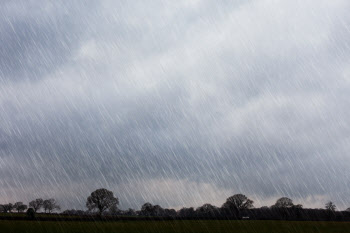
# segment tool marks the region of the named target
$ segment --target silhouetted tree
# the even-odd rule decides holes
[[[133,209],[129,208],[127,211],[126,210],[124,214],[128,216],[136,216],[136,211]]]
[[[176,211],[173,209],[165,209],[158,205],[151,205],[153,204],[146,202],[148,203],[143,204],[140,211],[140,215],[145,216],[154,216],[171,217],[176,216]]]
[[[194,217],[195,215],[195,211],[193,207],[187,208],[185,207],[183,208],[178,211],[178,215],[181,217]]]
[[[350,207],[345,210],[346,212],[350,212]]]
[[[328,219],[330,220],[335,218],[336,205],[332,202],[330,201],[325,204],[325,208],[327,211]]]
[[[294,214],[297,219],[300,219],[302,217],[302,213],[303,205],[299,204],[295,205],[293,205],[292,209]]]
[[[233,214],[236,218],[240,217],[240,211],[248,209],[253,208],[253,204],[254,202],[246,197],[245,195],[241,194],[236,194],[226,199],[228,200],[222,205],[222,207],[223,211],[231,215]]]
[[[43,206],[43,199],[39,198],[30,202],[29,203],[29,207],[34,208],[32,209],[36,212],[35,213],[40,210]]]
[[[154,214],[154,207],[151,203],[147,202],[148,203],[143,204],[140,211],[140,214],[144,216],[153,216]]]
[[[13,204],[11,203],[6,204],[2,205],[2,210],[5,214],[6,213],[10,212],[11,213],[14,208]]]
[[[283,198],[278,199],[274,205],[271,207],[276,208],[290,208],[294,206],[293,202],[290,198],[286,197],[281,197]]]
[[[65,210],[61,213],[67,215],[77,215],[79,216],[86,215],[88,214],[84,211],[82,210],[78,210],[73,209],[69,210]]]
[[[300,204],[294,205],[293,200],[287,197],[281,197],[283,198],[279,198],[273,206],[270,207],[275,211],[280,214],[280,215],[283,219],[287,219],[291,217],[292,216],[299,218],[301,217],[301,213],[300,208],[301,210],[303,206]]]
[[[45,213],[50,213],[54,210],[60,210],[60,206],[57,203],[55,199],[48,199],[43,201],[43,206]]]
[[[202,206],[197,208],[196,210],[196,214],[200,217],[214,217],[218,216],[219,212],[218,207],[214,206],[210,204],[205,204]]]
[[[28,208],[26,212],[27,217],[30,219],[34,219],[35,217],[35,213],[36,213],[34,209],[32,208]]]
[[[164,216],[171,217],[175,217],[177,214],[176,210],[174,209],[164,209]]]
[[[108,213],[111,215],[122,215],[123,211],[118,208],[117,205],[113,205],[115,206],[111,206],[109,209]]]
[[[27,209],[27,205],[23,204],[23,202],[16,202],[13,207],[19,212],[17,213],[22,212]]]
[[[163,208],[159,205],[155,205],[154,207],[153,205],[153,209],[154,215],[152,216],[164,216],[165,213],[163,212],[165,212]]]
[[[336,205],[332,202],[330,201],[326,203],[325,206],[326,210],[328,210],[334,212],[336,209]]]
[[[113,192],[102,188],[103,189],[98,189],[91,193],[91,194],[87,199],[86,205],[90,212],[91,211],[97,209],[100,216],[102,215],[102,213],[119,204],[119,202],[118,198],[114,197],[114,196]]]

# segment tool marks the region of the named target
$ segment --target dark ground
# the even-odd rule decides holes
[[[190,220],[158,221],[128,221],[106,222],[101,221],[95,222],[71,221],[72,222],[63,221],[59,222],[49,221],[40,221],[0,220],[0,232],[3,233],[64,233],[108,233],[112,232],[125,233],[133,232],[142,233],[152,233],[156,232],[161,233],[212,233],[216,232],[221,233],[229,232],[246,233],[331,233],[343,233],[350,232],[350,222],[317,222],[273,221],[254,221],[250,220],[246,221],[230,220]]]

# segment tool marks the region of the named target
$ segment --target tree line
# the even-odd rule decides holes
[[[277,200],[274,205],[257,208],[254,207],[254,201],[250,199],[244,194],[236,194],[227,198],[225,202],[219,207],[207,203],[197,208],[189,207],[184,207],[178,210],[173,209],[163,208],[159,205],[154,205],[148,202],[142,205],[140,210],[129,209],[127,210],[122,210],[118,208],[119,203],[119,199],[115,197],[112,191],[102,188],[94,191],[87,197],[86,204],[87,210],[65,210],[60,214],[67,215],[92,216],[92,215],[105,216],[130,216],[149,217],[172,218],[190,219],[194,218],[231,219],[270,219],[293,220],[350,220],[350,208],[344,211],[338,211],[334,203],[330,201],[326,203],[323,209],[304,209],[302,204],[294,204],[292,199],[286,197],[282,197]],[[5,204],[0,206],[0,211],[6,213],[12,212],[14,210],[20,213],[26,210],[28,216],[33,217],[38,211],[42,210],[46,213],[51,213],[55,211],[59,211],[60,207],[54,198],[44,200],[39,198],[29,202],[28,206],[20,202]]]
[[[119,199],[114,196],[113,192],[106,189],[98,189],[89,196],[86,203],[87,211],[77,210],[65,210],[62,214],[73,215],[88,215],[95,214],[109,216],[132,216],[155,217],[178,218],[203,218],[226,219],[270,219],[293,220],[350,220],[350,207],[345,211],[336,211],[336,207],[334,203],[330,201],[325,204],[324,209],[304,209],[302,204],[294,204],[292,199],[285,197],[281,197],[271,207],[265,206],[258,208],[254,208],[254,201],[250,199],[244,194],[236,194],[227,198],[225,202],[219,207],[213,205],[208,203],[197,208],[189,207],[184,207],[179,210],[163,208],[159,205],[154,205],[148,202],[142,205],[140,210],[129,209],[127,210],[122,210],[118,208],[119,203]]]
[[[29,202],[28,205],[27,205],[22,202],[17,202],[13,204],[12,203],[4,204],[0,205],[0,212],[6,213],[10,213],[14,210],[18,212],[19,213],[23,212],[26,210],[32,211],[36,213],[41,210],[44,210],[45,213],[52,213],[52,212],[57,210],[57,211],[61,209],[55,199],[51,198],[51,199],[44,200],[41,198],[39,198]]]

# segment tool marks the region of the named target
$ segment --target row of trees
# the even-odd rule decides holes
[[[23,204],[23,202],[17,202],[14,204],[11,203],[0,205],[0,211],[5,213],[10,212],[12,212],[12,210],[16,210],[18,213],[22,212],[27,209],[27,205]]]
[[[325,209],[321,210],[309,209],[303,209],[302,204],[294,204],[290,198],[284,197],[277,200],[275,204],[269,207],[265,206],[260,208],[254,208],[254,201],[242,194],[236,194],[227,198],[220,208],[207,203],[195,209],[194,207],[187,208],[185,207],[177,211],[173,209],[167,209],[160,206],[149,203],[145,203],[140,210],[136,211],[132,209],[122,210],[118,209],[119,199],[114,196],[113,192],[106,189],[98,189],[91,193],[86,202],[87,211],[77,210],[69,210],[63,211],[63,214],[76,215],[92,215],[97,213],[99,215],[116,215],[139,216],[173,217],[188,218],[198,217],[213,218],[233,218],[237,219],[242,218],[267,219],[329,219],[344,218],[336,214],[336,206],[331,202],[326,203]],[[11,204],[0,205],[0,210],[6,213],[15,210],[19,212],[26,210],[34,214],[42,209],[47,213],[51,213],[56,210],[61,210],[55,199],[50,199],[44,200],[40,198],[29,202],[29,208],[22,202],[18,202]],[[350,218],[350,207],[345,217]]]
[[[51,198],[52,199],[43,200],[41,197],[30,202],[29,203],[29,208],[34,210],[34,214],[42,209],[43,209],[45,213],[51,213],[56,210],[60,210],[60,206],[58,204],[55,199]],[[11,203],[0,205],[0,211],[4,213],[11,213],[15,209],[18,213],[23,212],[28,209],[28,205],[23,204],[23,202],[17,202],[14,204]]]
[[[308,209],[304,210],[302,205],[293,203],[292,199],[285,197],[278,199],[275,204],[269,207],[265,206],[260,208],[254,208],[254,202],[246,196],[242,194],[236,194],[226,199],[225,203],[220,208],[210,204],[205,204],[195,209],[193,207],[187,208],[183,208],[177,211],[173,209],[165,209],[158,205],[153,205],[150,203],[145,203],[138,212],[130,208],[128,211],[119,210],[118,207],[119,201],[117,197],[114,197],[113,192],[105,189],[99,189],[91,193],[91,194],[87,199],[86,205],[88,209],[88,213],[94,213],[96,210],[99,215],[128,215],[168,217],[183,217],[187,218],[196,217],[244,218],[242,217],[261,219],[265,217],[273,219],[277,219],[279,218],[286,219],[290,218],[295,219],[320,219],[318,218],[327,219],[335,216],[336,207],[333,202],[326,202],[324,210],[316,210]],[[71,214],[78,211],[72,210],[68,210],[63,213]],[[80,214],[86,214],[86,212],[80,211]],[[348,210],[350,215],[350,207]]]

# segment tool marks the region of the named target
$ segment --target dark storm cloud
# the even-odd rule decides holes
[[[345,1],[268,2],[256,1],[215,4],[207,1],[180,1],[175,4],[160,2],[146,4],[142,1],[128,2],[103,1],[99,3],[74,4],[55,2],[40,6],[37,2],[6,3],[2,9],[3,21],[1,25],[1,50],[0,122],[0,172],[2,189],[0,196],[3,201],[29,200],[35,197],[57,197],[64,207],[82,207],[88,194],[96,188],[106,187],[116,192],[121,200],[122,208],[138,207],[147,200],[166,206],[200,205],[209,202],[220,205],[226,197],[236,192],[243,192],[257,200],[257,205],[270,204],[278,197],[287,195],[308,206],[322,206],[327,199],[335,200],[339,206],[345,207],[348,199],[350,173],[346,169],[350,162],[348,152],[350,126],[347,122],[350,116],[348,96],[350,71],[347,65],[349,60],[348,27],[350,19],[347,15],[349,4]]]

